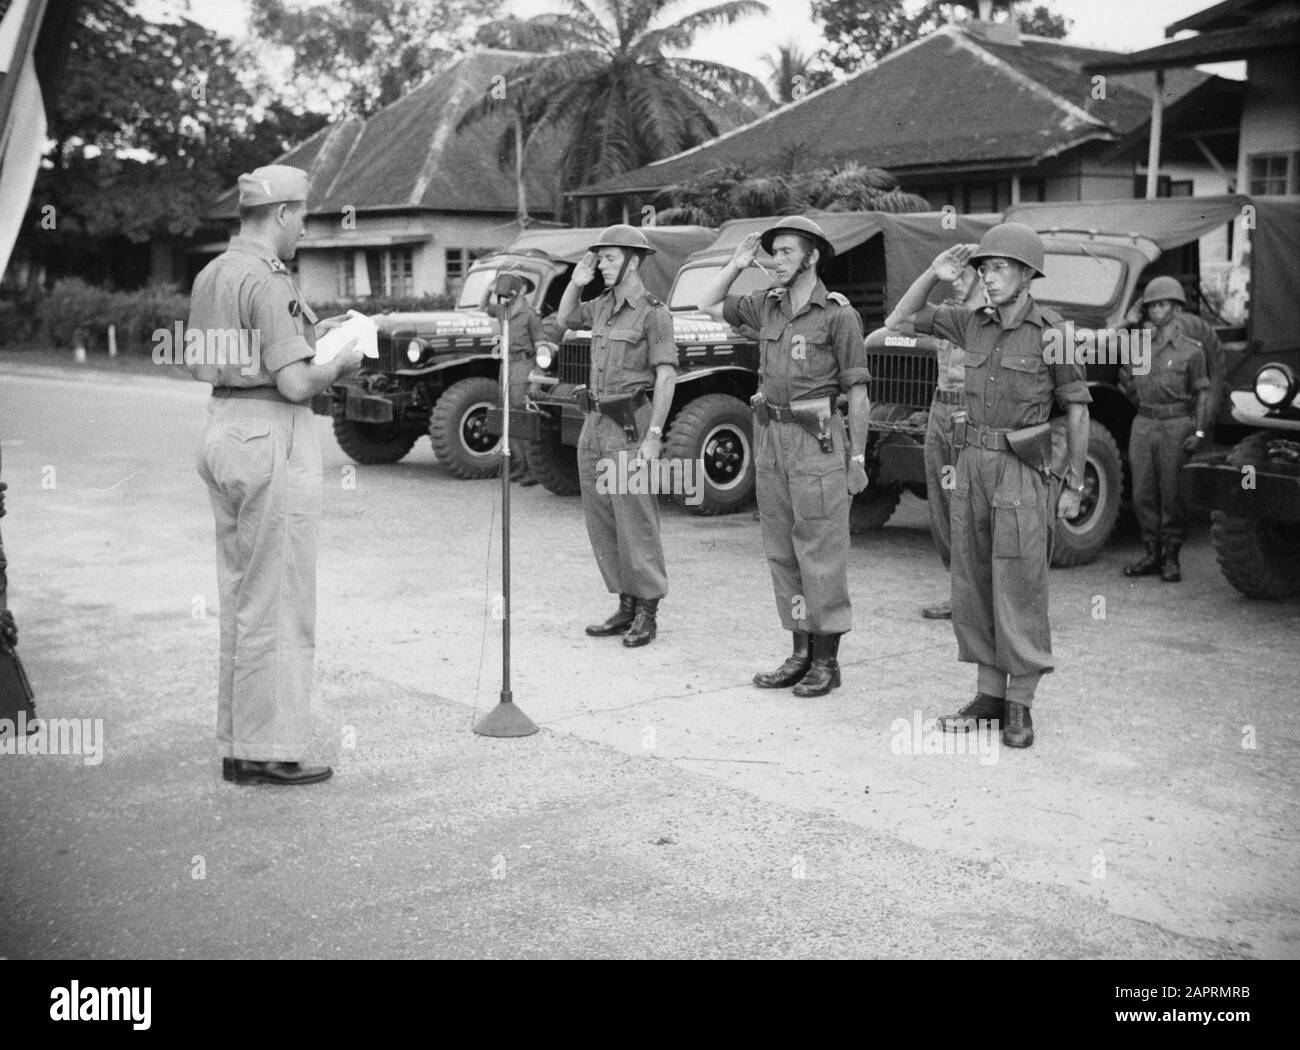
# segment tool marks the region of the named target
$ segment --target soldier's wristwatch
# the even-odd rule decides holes
[[[850,457],[851,461],[856,462],[865,466],[865,454],[857,454]]]
[[[662,439],[663,435],[663,429],[659,426],[653,426],[648,429],[649,435]]]

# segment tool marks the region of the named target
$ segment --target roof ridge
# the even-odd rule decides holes
[[[333,193],[335,184],[346,169],[347,165],[364,134],[367,123],[365,119],[353,114],[348,114],[334,129],[341,136],[346,128],[354,122],[359,125],[343,156],[335,166],[333,175],[322,193],[322,200],[328,200]],[[328,140],[322,147],[317,159],[318,161],[330,144]]]
[[[458,76],[453,76],[451,87],[441,108],[422,164],[412,184],[411,194],[407,202],[407,206],[419,206],[440,162],[442,152],[454,129],[453,122],[459,115],[460,105],[469,87],[467,80]],[[454,74],[473,52],[463,52],[439,74]]]
[[[843,79],[811,92],[801,98],[777,107],[752,121],[748,122],[678,153],[651,162],[641,167],[651,168],[695,153],[707,147],[711,147],[736,135],[751,129],[833,90],[844,87],[858,78],[875,71],[891,60],[946,33],[947,25],[934,32],[895,49],[874,64],[855,71]]]
[[[1085,110],[1058,94],[1036,79],[1016,68],[1010,63],[981,46],[982,42],[978,41],[962,30],[958,29],[954,36],[958,43],[976,54],[985,61],[1027,88],[1035,94],[1048,100],[1054,105],[1076,120],[1110,131],[1109,125],[1090,114]]]

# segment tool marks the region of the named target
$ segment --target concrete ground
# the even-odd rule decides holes
[[[1204,525],[1189,540],[1181,586],[1121,577],[1138,544],[1129,526],[1096,564],[1051,575],[1056,672],[1041,687],[1032,750],[928,755],[909,727],[969,699],[974,671],[957,663],[950,625],[919,620],[917,608],[945,595],[946,579],[929,542],[923,503],[908,496],[885,531],[854,539],[850,578],[857,627],[843,643],[844,687],[817,701],[752,688],[749,676],[785,655],[753,514],[703,520],[666,506],[662,523],[673,590],[662,605],[660,639],[637,652],[583,635],[582,626],[611,611],[587,546],[579,505],[537,489],[514,490],[513,696],[542,732],[516,741],[478,738],[470,728],[499,698],[499,483],[457,481],[437,464],[426,440],[397,466],[353,466],[320,418],[326,487],[319,565],[316,757],[336,765],[335,779],[311,789],[238,788],[220,780],[212,729],[218,628],[211,514],[193,460],[208,388],[171,379],[28,368],[0,360],[0,432],[9,511],[2,528],[23,655],[42,716],[103,719],[106,756],[97,766],[73,756],[1,755],[0,957],[760,956],[765,957],[1295,957],[1299,955],[1296,757],[1300,750],[1300,604],[1248,602],[1218,575]]]

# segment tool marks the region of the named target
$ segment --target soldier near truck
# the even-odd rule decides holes
[[[958,455],[952,506],[952,617],[961,661],[978,664],[976,697],[956,714],[939,720],[945,730],[962,731],[978,720],[998,721],[1006,747],[1029,747],[1033,743],[1032,706],[1040,677],[1053,669],[1048,612],[1048,572],[1053,514],[1069,518],[1079,512],[1089,428],[1089,395],[1083,365],[1066,361],[1048,363],[1043,352],[1044,336],[1053,329],[1065,337],[1060,315],[1036,303],[1029,291],[1031,281],[1043,275],[1044,244],[1036,232],[1017,222],[991,228],[977,247],[962,244],[940,254],[904,295],[897,309],[900,319],[965,347],[966,415],[953,431]],[[928,319],[922,311],[936,282],[956,280],[967,262],[975,266],[986,286],[988,307],[942,306]],[[1054,400],[1067,414],[1068,469],[1062,486],[1055,477],[1049,417]]]
[[[608,227],[576,267],[557,312],[567,326],[592,330],[590,375],[584,397],[587,409],[578,445],[578,465],[585,521],[593,551],[608,591],[619,595],[619,607],[608,619],[585,630],[592,637],[620,635],[628,648],[646,645],[657,635],[657,608],[668,587],[657,500],[651,485],[619,486],[627,491],[607,491],[602,482],[612,461],[621,461],[618,477],[628,477],[627,469],[650,472],[661,457],[664,424],[671,405],[678,358],[669,309],[646,291],[640,275],[641,262],[655,250],[641,231],[625,224]],[[580,291],[595,278],[598,267],[606,289],[592,301],[580,302]]]
[[[818,224],[800,215],[778,221],[761,235],[749,234],[737,246],[732,257],[700,294],[700,308],[712,312],[722,303],[722,316],[730,325],[758,330],[760,342],[759,391],[755,396],[756,444],[756,491],[765,550],[773,582],[778,614],[793,640],[792,653],[776,670],[755,674],[754,683],[761,688],[788,688],[801,697],[824,695],[842,683],[838,657],[840,639],[852,626],[847,577],[850,496],[866,489],[865,450],[870,408],[866,384],[870,380],[860,317],[844,297],[828,292],[817,271],[833,257],[833,247]],[[776,285],[738,297],[726,295],[739,274],[753,264],[759,244],[775,259]],[[852,456],[846,456],[848,440],[836,403],[840,391],[848,393]]]

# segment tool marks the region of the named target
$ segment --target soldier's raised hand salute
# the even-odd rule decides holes
[[[596,272],[597,257],[594,253],[589,251],[583,257],[575,267],[571,280],[573,284],[580,288],[586,286],[594,279]]]
[[[761,236],[757,231],[745,236],[736,248],[731,261],[738,269],[743,270],[754,264],[759,246]]]
[[[950,248],[936,256],[930,268],[935,277],[941,280],[951,282],[956,280],[969,262],[978,246],[973,244],[960,244]]]

